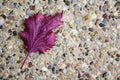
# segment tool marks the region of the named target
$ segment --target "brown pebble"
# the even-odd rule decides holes
[[[28,66],[31,67],[33,66],[31,61],[30,63],[29,61]]]
[[[11,78],[14,76],[10,75],[7,77]]]
[[[109,42],[109,40],[107,39],[105,39],[105,42]]]
[[[103,18],[108,19],[109,19],[109,16],[107,14],[103,14]]]
[[[35,10],[35,5],[30,5],[29,9],[30,7],[30,10]]]
[[[8,32],[11,33],[12,31],[13,30],[9,29]]]
[[[120,54],[116,54],[117,57],[120,57]]]
[[[88,14],[83,17],[85,21],[88,20]]]

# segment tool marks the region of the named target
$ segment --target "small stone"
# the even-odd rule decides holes
[[[78,9],[80,7],[76,4],[73,5],[74,9]]]
[[[76,23],[80,23],[82,21],[82,17],[80,16],[76,19]]]
[[[29,62],[28,64],[29,68],[33,66],[32,63],[33,62]]]
[[[92,65],[93,63],[93,61],[92,61],[88,64]]]
[[[24,71],[27,72],[30,70],[27,68],[25,68]]]
[[[3,76],[0,76],[0,80],[3,80]]]
[[[48,4],[51,4],[52,2],[52,0],[48,0]]]
[[[51,69],[53,67],[50,65],[49,64],[48,69]]]
[[[79,72],[78,74],[78,78],[81,78],[81,74]]]
[[[35,10],[35,5],[30,5],[30,10]]]
[[[56,70],[55,67],[52,67],[52,72],[54,75]]]
[[[97,18],[97,15],[96,14],[92,14],[91,17],[92,21],[93,20]]]
[[[6,60],[10,60],[11,58],[11,56],[7,56]]]
[[[115,58],[116,61],[119,61],[120,59],[119,58]]]
[[[118,1],[115,3],[115,7],[120,7],[120,1]]]
[[[27,9],[26,14],[30,16],[33,15],[34,11],[32,10],[28,10]]]
[[[13,31],[13,36],[16,36],[17,35],[17,31]]]
[[[17,3],[13,3],[13,4],[16,8],[17,4]]]
[[[0,25],[0,29],[3,29],[3,25]]]
[[[106,77],[107,76],[107,72],[104,72],[102,75],[102,77]]]
[[[93,0],[89,0],[89,4],[91,5],[95,2]]]
[[[86,26],[82,26],[82,30],[87,30],[87,27]]]
[[[56,59],[58,62],[61,58],[61,56],[57,56]]]
[[[88,65],[85,63],[83,63],[82,66],[84,68],[88,68]]]
[[[19,56],[15,56],[14,59],[15,61],[19,61],[20,57],[19,59]]]
[[[16,56],[16,54],[13,54],[13,56]]]
[[[109,16],[107,14],[103,14],[103,18],[108,19],[109,19]]]
[[[82,60],[82,58],[77,58],[77,60]]]
[[[109,40],[107,39],[105,39],[105,42],[109,42]]]
[[[1,16],[2,17],[5,19],[6,19],[6,17],[3,13]]]
[[[67,73],[67,69],[65,68],[61,71],[65,74]]]
[[[65,65],[64,63],[60,65],[59,68],[62,69],[66,67],[66,63]]]
[[[7,16],[7,19],[14,20],[14,16]]]
[[[0,25],[3,25],[4,23],[4,18],[0,17]]]
[[[87,29],[92,32],[95,30],[92,28]]]
[[[66,57],[66,54],[64,52],[63,57]]]
[[[66,5],[69,6],[70,5],[70,1],[68,0],[63,0]]]
[[[88,14],[83,17],[85,21],[88,20]]]
[[[40,0],[33,0],[33,3],[37,4],[39,1]]]
[[[116,54],[117,57],[120,57],[120,54]]]
[[[49,70],[45,67],[42,67],[42,71],[47,71]]]
[[[10,70],[13,70],[15,68],[13,67],[9,67]]]
[[[104,31],[106,31],[106,28],[104,27],[101,29]]]
[[[108,21],[107,19],[103,19],[102,23],[106,24]]]
[[[118,77],[117,80],[120,80],[120,77]]]
[[[105,24],[101,23],[98,25],[101,27],[105,27]]]
[[[105,1],[104,4],[108,5],[110,3],[107,1]]]

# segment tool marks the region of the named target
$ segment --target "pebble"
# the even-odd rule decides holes
[[[6,19],[6,15],[2,14],[0,16],[5,19]]]
[[[13,36],[17,36],[17,31],[13,31]]]
[[[34,0],[33,3],[37,4],[38,2],[39,4],[39,0]]]
[[[105,24],[101,23],[98,25],[101,27],[105,27]]]
[[[63,63],[58,67],[61,69],[65,68],[67,66],[65,65],[67,64]]]
[[[70,1],[72,0],[63,0],[66,5],[68,6],[72,3]]]
[[[108,19],[109,19],[109,15],[105,14],[103,14],[103,18]]]
[[[115,7],[120,7],[120,1],[118,1],[115,3]]]
[[[87,29],[92,32],[95,30],[92,28]]]
[[[88,68],[88,65],[85,63],[83,63],[82,66],[84,68]]]
[[[73,5],[74,9],[78,9],[80,7],[76,4]]]
[[[103,19],[102,23],[107,24],[108,20],[107,19]]]
[[[76,19],[76,23],[80,23],[82,21],[82,17],[80,16]]]
[[[93,20],[97,18],[97,15],[96,14],[92,14],[91,16],[91,20]]]
[[[30,16],[34,14],[34,11],[33,10],[29,10],[29,8],[26,12],[26,14]]]
[[[49,64],[48,69],[51,69],[53,67],[50,65]]]
[[[42,67],[42,71],[47,71],[49,70],[45,67]]]
[[[65,68],[61,71],[65,74],[67,73],[67,69]]]
[[[5,22],[4,18],[0,17],[0,26],[4,24]]]
[[[86,26],[82,26],[82,30],[87,30],[87,27]]]
[[[7,19],[12,20],[14,20],[14,16],[7,16]]]
[[[19,61],[20,60],[19,56],[15,56],[14,59],[15,61]]]
[[[30,5],[30,10],[35,10],[35,5]]]
[[[61,56],[57,56],[56,59],[58,62],[61,58]]]
[[[56,72],[56,68],[54,67],[52,67],[52,73],[55,74]]]
[[[93,63],[93,61],[91,61],[90,64],[91,66]]]
[[[85,14],[83,18],[84,20],[84,21],[88,20],[88,14],[87,14],[86,15]]]
[[[3,29],[3,25],[0,25],[0,29]]]
[[[33,66],[32,62],[29,62],[28,65],[29,69],[30,68]]]
[[[52,2],[52,0],[48,0],[48,4],[51,4]]]

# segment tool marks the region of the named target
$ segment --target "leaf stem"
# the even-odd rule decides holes
[[[22,69],[29,55],[29,53],[28,51],[26,56],[27,57],[25,57],[23,62],[20,68],[21,69]]]

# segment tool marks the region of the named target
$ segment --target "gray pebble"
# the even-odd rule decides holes
[[[67,69],[65,68],[61,71],[65,74],[67,73]]]
[[[34,14],[34,11],[32,10],[28,10],[27,9],[26,14],[30,16]]]
[[[82,21],[82,17],[80,16],[76,19],[76,23],[80,23]]]
[[[1,16],[0,18],[0,25],[3,25],[4,24],[4,20]]]

